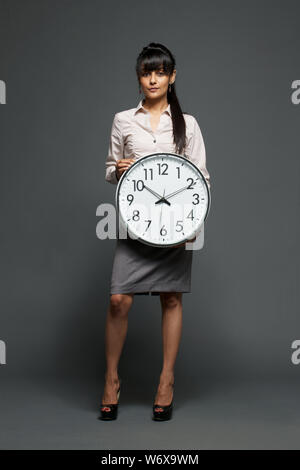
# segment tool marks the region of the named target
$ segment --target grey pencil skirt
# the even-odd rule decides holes
[[[176,292],[191,293],[191,275],[193,254],[193,250],[186,250],[184,245],[176,248],[171,247],[165,248],[150,246],[129,237],[126,239],[117,239],[116,244],[113,262],[111,278],[110,294],[126,293],[150,295],[158,295],[162,292]]]

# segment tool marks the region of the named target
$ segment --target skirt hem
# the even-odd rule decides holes
[[[122,294],[122,293],[126,294],[154,295],[158,295],[162,292],[174,292],[191,293],[191,289],[189,285],[184,287],[181,285],[162,285],[157,287],[151,286],[148,284],[139,284],[139,286],[133,286],[129,287],[123,286],[118,286],[114,285],[110,290],[110,294]]]

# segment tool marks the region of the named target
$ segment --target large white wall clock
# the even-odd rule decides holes
[[[172,153],[155,153],[137,159],[122,175],[118,183],[116,191],[116,204],[119,226],[128,233],[130,237],[148,245],[163,247],[168,247],[182,243],[197,236],[209,212],[211,201],[211,196],[209,188],[205,179],[201,172],[187,157]]]

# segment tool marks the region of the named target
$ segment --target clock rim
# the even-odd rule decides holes
[[[205,184],[207,190],[208,198],[208,203],[206,212],[202,223],[197,230],[195,230],[190,238],[193,238],[199,234],[209,213],[211,204],[211,192],[206,180],[203,174],[199,168],[190,160],[185,156],[180,155],[175,153],[167,152],[156,152],[144,156],[139,158],[129,167],[128,171],[132,169],[135,165],[140,163],[143,160],[150,157],[160,155],[171,156],[169,155],[178,157],[183,160],[187,160],[196,170],[200,175]],[[117,211],[117,219],[119,223],[121,222],[124,228],[128,231],[129,235],[133,235],[130,229],[126,224],[122,217],[120,219],[119,212],[119,194],[123,179],[128,174],[126,169],[121,176],[118,182],[115,195],[115,203]],[[134,240],[137,240],[144,244],[160,248],[166,248],[189,242],[188,238],[181,242],[177,242],[170,244],[166,244],[162,245],[154,243],[149,242],[139,237],[134,237]]]

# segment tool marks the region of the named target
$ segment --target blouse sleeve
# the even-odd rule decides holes
[[[199,169],[202,173],[205,178],[208,185],[209,189],[211,188],[210,180],[210,176],[208,171],[206,167],[206,153],[205,146],[202,134],[199,126],[197,120],[193,117],[194,124],[193,125],[192,135],[189,141],[188,145],[186,149],[186,155]]]
[[[106,174],[105,176],[105,180],[113,184],[117,184],[118,180],[116,174],[116,161],[123,158],[123,150],[124,148],[120,120],[117,113],[116,113],[113,120],[110,139],[109,147],[105,165]]]

